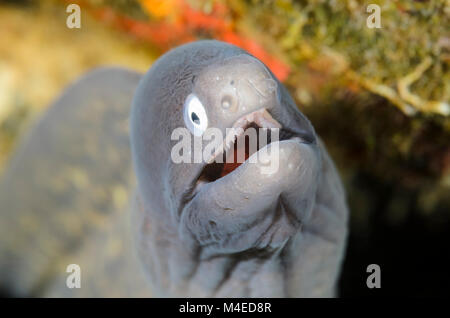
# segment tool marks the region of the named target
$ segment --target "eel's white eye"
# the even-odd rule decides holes
[[[205,109],[201,102],[194,94],[188,95],[184,104],[183,115],[185,124],[192,134],[196,136],[201,136],[206,129],[208,124],[208,120]]]

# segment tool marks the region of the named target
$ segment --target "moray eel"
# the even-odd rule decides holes
[[[299,111],[286,89],[263,63],[240,48],[217,41],[200,41],[178,47],[161,56],[144,76],[122,69],[104,69],[91,73],[68,89],[18,148],[0,186],[0,205],[2,212],[0,255],[0,287],[14,295],[75,296],[298,297],[334,296],[346,244],[348,215],[344,190],[334,165],[308,119]],[[238,147],[238,141],[250,128],[260,131],[277,130],[279,137],[251,151],[245,142],[243,163],[223,161]],[[224,137],[203,160],[178,161],[173,158],[179,140],[173,133],[180,128],[186,129],[190,147],[181,152],[191,158],[208,147],[207,129],[214,128]],[[68,289],[65,284],[66,266],[71,263],[79,264],[82,271],[82,289]],[[264,161],[251,159],[263,154],[276,153]],[[274,163],[275,169],[264,169]]]

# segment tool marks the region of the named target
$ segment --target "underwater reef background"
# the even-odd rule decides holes
[[[0,7],[0,173],[7,168],[8,157],[21,137],[66,85],[91,68],[104,65],[120,65],[145,72],[157,57],[172,47],[198,39],[217,39],[238,45],[262,60],[287,87],[326,144],[344,180],[351,212],[349,243],[340,284],[340,296],[406,295],[411,296],[449,295],[450,277],[450,0],[397,1],[317,0],[87,0],[1,1]],[[80,4],[82,14],[82,26],[79,30],[66,28],[66,6],[70,3]],[[372,291],[366,287],[367,266],[374,263],[380,265],[382,273],[382,289]],[[381,7],[381,28],[368,28],[366,22],[368,17],[367,6],[373,2]]]

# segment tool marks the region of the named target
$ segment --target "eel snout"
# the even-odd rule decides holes
[[[312,139],[288,129],[284,127],[275,119],[271,115],[265,107],[244,115],[235,122],[231,128],[227,129],[226,136],[222,142],[215,150],[207,161],[196,182],[195,193],[207,183],[210,183],[222,178],[236,170],[240,165],[253,164],[261,165],[261,171],[270,175],[278,169],[279,163],[279,142],[290,140],[295,142],[308,144],[312,143]],[[291,162],[290,166],[295,165],[295,162]]]
[[[189,235],[199,244],[217,253],[226,252],[237,252],[253,248],[276,247],[284,242],[297,231],[303,220],[309,216],[314,200],[319,172],[318,156],[316,145],[285,128],[265,110],[261,109],[239,119],[232,128],[241,128],[239,133],[231,132],[224,140],[222,150],[215,153],[212,162],[205,165],[198,179],[194,194],[183,210],[181,218],[181,235]],[[272,130],[268,135],[267,144],[259,144],[253,150],[247,142],[243,147],[239,142],[240,138],[248,138],[246,131],[251,128],[261,128],[257,134]],[[230,156],[230,149],[234,151],[234,160],[239,154],[239,150],[244,152],[244,162],[226,161]],[[273,139],[274,128],[279,129],[277,139]]]

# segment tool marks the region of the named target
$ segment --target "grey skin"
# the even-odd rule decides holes
[[[201,41],[179,47],[163,55],[140,80],[140,74],[118,69],[105,69],[93,72],[70,87],[19,146],[0,184],[0,290],[19,296],[149,296],[311,297],[334,296],[346,242],[348,212],[343,188],[333,163],[310,123],[298,109],[285,88],[261,62],[237,47],[216,41]],[[177,141],[171,139],[172,130],[184,126],[183,105],[188,94],[195,94],[206,108],[208,127],[218,127],[223,133],[253,111],[266,110],[281,126],[279,169],[271,174],[261,174],[261,164],[245,162],[230,174],[213,180],[203,178],[207,163],[173,163],[170,151]],[[82,289],[67,289],[65,267],[72,262],[82,267]],[[131,99],[133,99],[129,121],[131,152],[126,128]],[[134,254],[137,250],[140,266]]]
[[[141,77],[138,73],[118,68],[102,68],[90,72],[68,87],[18,144],[0,181],[0,294],[12,296],[69,297],[138,297],[151,295],[135,253],[131,233],[128,189],[133,189],[134,182],[129,141],[128,122],[132,97]],[[67,274],[66,269],[69,264],[78,264],[81,268],[81,289],[69,289],[66,285]]]
[[[323,145],[317,137],[311,124],[299,110],[285,88],[261,62],[235,46],[213,41],[203,41],[179,47],[160,58],[142,79],[135,94],[131,114],[131,141],[134,169],[138,183],[133,223],[139,254],[152,284],[152,291],[162,296],[298,297],[333,296],[345,246],[348,214],[343,187],[335,168]],[[183,103],[190,93],[195,94],[206,108],[209,127],[220,128],[225,137],[227,127],[232,127],[240,117],[264,107],[293,138],[280,141],[279,170],[272,174],[261,174],[260,163],[245,162],[230,174],[199,187],[198,182],[207,163],[172,163],[171,150],[175,143],[170,137],[173,130],[183,126]],[[222,108],[223,100],[231,101],[233,107]],[[229,89],[234,85],[236,90]]]

